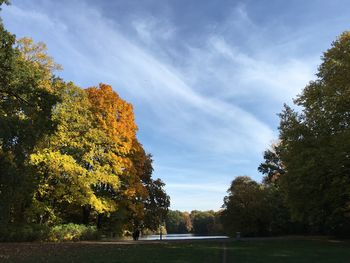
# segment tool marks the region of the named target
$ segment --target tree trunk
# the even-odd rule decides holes
[[[98,214],[97,219],[97,229],[101,229],[102,225],[102,214]]]
[[[90,206],[85,205],[85,206],[82,207],[82,223],[86,225],[90,224],[89,223],[90,213]]]

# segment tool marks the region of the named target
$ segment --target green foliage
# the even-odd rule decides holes
[[[146,186],[148,193],[148,198],[146,199],[145,206],[146,211],[145,214],[145,220],[144,222],[145,226],[151,230],[155,230],[158,229],[159,225],[163,224],[167,214],[170,203],[170,197],[166,193],[164,189],[165,184],[159,179],[155,180],[151,179],[150,183]]]
[[[32,230],[33,226],[51,227],[51,240],[76,239],[84,238],[85,232],[82,226],[66,225],[56,225],[70,223],[96,224],[97,228],[117,233],[143,226],[156,230],[164,220],[170,203],[169,197],[165,192],[162,180],[152,178],[153,169],[151,155],[146,153],[136,137],[137,127],[135,123],[132,105],[121,99],[111,86],[100,84],[99,88],[81,89],[70,82],[66,82],[54,76],[54,71],[61,69],[46,52],[45,43],[35,43],[27,37],[16,41],[15,36],[6,31],[0,21],[0,210],[0,229],[3,229],[3,238],[10,240],[19,238],[28,239],[36,239],[37,231]]]
[[[195,211],[191,211],[191,216],[193,227],[193,232],[196,234],[202,234],[206,235],[212,232],[212,231],[214,224],[214,212],[212,211],[201,211],[193,210]]]
[[[178,229],[180,229],[180,225],[183,221],[183,219],[182,212],[175,210],[177,211],[174,211],[170,210],[167,215],[165,222],[167,231],[169,233],[183,233]]]
[[[221,211],[217,212],[211,211],[202,211],[194,210],[190,212],[192,213],[177,211],[170,210],[167,215],[165,221],[166,228],[168,233],[174,233],[178,234],[185,233],[192,233],[200,235],[209,235],[222,234],[223,230],[221,220]]]
[[[50,81],[52,77],[52,72],[46,68],[46,64],[41,64],[42,59],[51,60],[46,56],[45,49],[38,50],[38,52],[32,52],[31,57],[33,59],[28,59],[22,49],[36,47],[33,43],[23,43],[15,41],[15,37],[8,32],[0,24],[0,34],[1,40],[0,53],[0,165],[2,173],[0,180],[0,221],[3,226],[9,223],[17,224],[22,223],[31,223],[26,217],[26,213],[32,200],[32,196],[35,190],[35,173],[28,165],[28,158],[42,138],[53,132],[55,128],[55,124],[50,118],[53,106],[57,103],[58,99],[50,85]],[[38,61],[34,62],[33,58],[38,58]]]
[[[70,223],[70,224],[57,225],[52,228],[49,232],[47,237],[48,241],[52,241],[56,242],[61,241],[69,241],[90,240],[94,240],[98,239],[99,235],[98,236],[97,228],[94,226],[88,226]]]
[[[78,207],[88,207],[90,213],[108,213],[116,210],[116,205],[114,201],[111,197],[111,191],[116,191],[119,187],[118,170],[113,168],[114,160],[106,149],[113,147],[113,143],[107,138],[103,131],[99,130],[93,116],[89,110],[90,104],[85,92],[71,83],[67,84],[57,80],[56,85],[60,87],[59,93],[62,102],[57,104],[53,112],[52,119],[58,124],[55,133],[45,139],[30,157],[30,163],[36,171],[38,186],[34,199],[36,207],[42,207],[44,211],[37,211],[45,216],[46,222],[50,221],[47,211],[56,211],[55,214],[65,221],[65,215],[70,213],[72,209],[77,208],[82,213],[83,209]],[[96,187],[102,184],[108,190],[102,194],[101,190]]]
[[[264,162],[259,165],[258,170],[260,172],[265,175],[264,180],[265,183],[270,184],[274,184],[277,182],[281,175],[285,174],[285,167],[280,157],[282,149],[280,143],[272,145],[271,149],[266,150],[264,153]]]
[[[16,225],[10,225],[6,227],[1,227],[0,230],[0,242],[9,242],[28,241],[26,242],[33,241],[42,240],[46,239],[49,229],[48,227],[44,225],[30,224],[20,224]]]
[[[350,32],[344,32],[332,45],[330,49],[325,52],[315,81],[311,81],[294,102],[302,110],[296,111],[286,104],[280,116],[279,142],[264,153],[264,161],[257,169],[265,175],[264,184],[270,192],[268,197],[273,214],[272,224],[278,223],[281,233],[293,233],[300,232],[305,233],[334,234],[344,236],[350,236],[350,179],[348,175],[350,170],[350,125],[349,121],[350,103]],[[280,227],[284,225],[288,228]]]
[[[333,44],[331,48],[325,52],[317,75],[317,79],[306,86],[302,93],[295,101],[296,105],[302,108],[302,112],[297,112],[286,105],[280,116],[280,137],[282,150],[280,156],[287,169],[286,174],[281,177],[281,185],[286,194],[288,204],[294,218],[308,225],[311,231],[322,233],[330,233],[344,235],[350,235],[350,179],[348,175],[350,170],[350,125],[349,121],[350,101],[350,33],[345,31]]]
[[[268,232],[270,217],[267,205],[266,194],[262,186],[261,186],[250,178],[246,176],[240,176],[233,180],[231,186],[228,191],[229,195],[224,198],[224,210],[222,214],[223,223],[225,229],[230,235],[234,236],[236,232],[241,232],[243,236],[249,236],[266,235]]]
[[[170,210],[167,215],[165,221],[166,228],[168,233],[188,233],[192,231],[192,222],[190,216],[187,212],[183,212],[176,210],[175,211],[171,210]]]

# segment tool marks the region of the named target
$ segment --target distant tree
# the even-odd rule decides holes
[[[185,225],[184,218],[182,212],[177,210],[173,211],[174,210],[169,210],[165,220],[166,230],[167,228],[167,233],[184,233],[185,228],[184,225]]]
[[[190,233],[193,227],[192,228],[192,223],[190,215],[188,212],[183,212],[176,210],[169,210],[165,220],[166,228],[168,233]]]
[[[182,221],[179,226],[179,233],[188,233],[192,231],[193,230],[193,226],[190,215],[188,212],[182,212]]]
[[[196,234],[202,234],[207,235],[212,233],[214,225],[215,219],[214,211],[203,211],[193,210],[190,215],[192,220],[193,228],[193,232]]]
[[[269,226],[271,218],[266,197],[266,193],[263,187],[247,176],[239,176],[233,180],[229,189],[228,190],[228,196],[225,196],[222,214],[222,221],[225,232],[231,235],[235,235],[236,232],[240,232],[246,236],[252,236],[267,235],[269,232]]]
[[[222,221],[222,214],[223,210],[220,210],[214,213],[214,223],[213,227],[211,231],[211,234],[215,234],[215,235],[219,234],[223,234],[224,232]]]

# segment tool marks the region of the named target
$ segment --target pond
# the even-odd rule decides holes
[[[162,238],[164,240],[177,240],[196,239],[224,239],[229,237],[227,236],[207,236],[191,234],[166,234],[168,235],[163,235]],[[157,235],[147,235],[146,236],[142,236],[141,235],[140,240],[159,240],[161,236]]]

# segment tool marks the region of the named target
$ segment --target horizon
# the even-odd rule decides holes
[[[65,69],[57,75],[84,88],[107,82],[124,99],[133,104],[138,131],[138,138],[154,159],[154,176],[162,179],[171,198],[171,209],[183,211],[200,210],[219,210],[232,180],[238,175],[248,175],[259,182],[263,176],[256,170],[263,157],[263,151],[278,138],[278,115],[284,103],[291,105],[293,100],[310,81],[314,80],[321,54],[328,49],[337,36],[347,29],[350,21],[348,15],[350,8],[344,0],[330,3],[323,1],[283,3],[275,0],[267,4],[244,1],[234,4],[224,0],[219,6],[210,1],[201,2],[165,1],[161,3],[149,0],[141,3],[117,1],[63,1],[58,4],[53,1],[30,1],[19,0],[1,8],[4,25],[19,38],[26,36],[47,44],[49,55]]]

